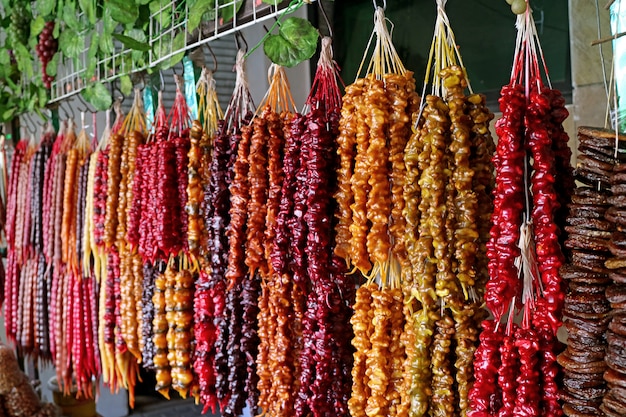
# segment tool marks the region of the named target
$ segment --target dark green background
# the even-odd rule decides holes
[[[486,93],[491,101],[496,99],[500,88],[509,81],[516,37],[515,18],[505,0],[448,0],[446,9],[474,91]],[[407,69],[415,71],[418,88],[421,90],[436,17],[435,0],[387,0],[386,16],[394,23],[393,40],[397,50]],[[342,69],[342,77],[347,84],[353,82],[373,28],[373,0],[335,0],[335,31],[334,38],[336,59]],[[571,92],[568,13],[567,0],[534,0],[532,4],[539,34],[553,85],[561,89],[566,95]],[[543,23],[539,22],[543,10]]]

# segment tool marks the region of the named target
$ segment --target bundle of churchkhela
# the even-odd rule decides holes
[[[352,342],[355,349],[352,373],[352,392],[348,405],[351,416],[403,415],[410,405],[400,397],[404,391],[403,370],[405,351],[402,335],[404,326],[403,299],[400,270],[407,267],[408,259],[404,242],[405,227],[403,190],[405,183],[404,149],[411,134],[411,115],[417,110],[419,98],[415,92],[413,74],[405,69],[393,45],[382,7],[376,9],[374,20],[375,47],[366,74],[347,87],[343,101],[337,142],[340,166],[337,171],[338,188],[335,197],[338,205],[335,255],[344,260],[348,270],[353,268],[368,279],[356,292],[354,314],[351,319],[354,335]]]
[[[473,379],[473,357],[478,341],[478,325],[483,318],[482,301],[488,273],[485,245],[489,237],[489,215],[492,209],[493,169],[491,162],[494,146],[489,130],[493,114],[486,108],[484,95],[472,93],[444,8],[445,2],[438,2],[438,15],[424,84],[428,86],[432,71],[432,91],[422,99],[420,111],[415,120],[415,130],[407,145],[404,156],[407,172],[404,191],[406,228],[405,242],[408,255],[404,284],[406,321],[404,339],[406,344],[405,381],[406,402],[411,408],[412,415],[465,416],[469,410],[468,395]],[[464,94],[469,87],[471,95]]]
[[[537,416],[541,415],[558,416],[562,414],[559,398],[557,354],[561,349],[555,334],[561,325],[561,312],[565,296],[559,271],[564,259],[560,242],[562,211],[569,202],[574,184],[570,164],[571,153],[562,124],[568,114],[559,91],[550,88],[542,79],[540,47],[532,15],[530,8],[517,19],[518,36],[511,80],[501,91],[500,104],[503,116],[495,125],[499,138],[494,159],[496,174],[491,234],[487,248],[490,278],[486,285],[485,302],[494,317],[483,322],[483,329],[475,356],[475,381],[470,393],[470,416],[514,415]],[[517,314],[521,314],[521,323],[517,324],[514,319]]]

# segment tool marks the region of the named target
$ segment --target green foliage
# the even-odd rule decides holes
[[[311,58],[316,51],[319,34],[317,30],[311,24],[308,20],[296,17],[290,17],[280,24],[278,35],[270,34],[266,39],[263,46],[265,53],[271,61],[278,65],[288,67],[292,67],[307,59]]]

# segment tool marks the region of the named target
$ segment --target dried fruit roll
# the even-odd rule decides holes
[[[201,166],[201,153],[200,142],[202,138],[203,131],[200,122],[194,121],[190,130],[190,146],[188,156],[188,167],[187,205],[185,209],[188,216],[187,241],[189,252],[192,257],[197,257],[199,253],[200,249],[201,236],[205,233],[205,227],[201,211],[203,188],[203,179],[200,174]]]
[[[357,125],[359,121],[357,110],[361,105],[363,91],[365,84],[365,79],[360,79],[346,87],[342,103],[339,133],[337,140],[338,147],[337,152],[340,159],[340,163],[337,174],[338,189],[334,196],[337,201],[338,207],[336,231],[337,235],[336,239],[335,254],[344,259],[350,265],[350,243],[351,233],[349,229],[352,218],[352,211],[351,206],[354,201],[351,184],[354,167],[354,161],[356,154],[357,132]]]
[[[115,133],[110,137],[107,152],[108,159],[107,166],[107,186],[105,214],[104,233],[103,240],[106,247],[109,248],[114,244],[117,230],[117,220],[118,222],[117,210],[119,199],[119,189],[121,178],[121,163],[123,152],[124,139],[122,135]]]
[[[271,111],[268,105],[261,115],[253,120],[254,130],[250,142],[248,179],[250,196],[248,207],[246,250],[245,262],[251,274],[259,270],[263,275],[267,274],[267,265],[265,261],[265,251],[264,238],[267,207],[266,206],[269,182],[266,167],[268,163],[267,148],[269,134],[267,128],[267,118]]]
[[[405,150],[411,134],[411,115],[418,110],[419,103],[418,96],[415,90],[415,81],[411,72],[407,72],[403,75],[393,74],[385,74],[385,88],[390,100],[390,106],[388,130],[389,144],[389,160],[391,167],[390,177],[391,187],[391,200],[392,204],[389,231],[393,238],[392,249],[394,255],[406,269],[410,265],[406,248],[405,237],[406,221],[403,213],[405,208],[404,189],[408,183],[405,179],[407,174],[405,162]]]
[[[388,229],[388,225],[391,214],[391,208],[388,202],[391,200],[388,167],[389,152],[386,135],[390,104],[389,99],[385,93],[383,81],[370,76],[368,81],[364,104],[368,110],[366,121],[369,132],[365,163],[366,167],[361,167],[367,172],[363,173],[358,172],[358,166],[355,166],[355,173],[353,178],[358,178],[365,174],[369,187],[365,207],[366,219],[372,225],[367,232],[367,250],[370,262],[381,267],[387,263],[391,244]],[[358,185],[353,184],[353,191],[355,195],[355,205],[359,200],[361,191],[355,189]],[[353,219],[358,220],[359,216],[353,210]],[[366,143],[363,137],[362,146]],[[357,135],[357,148],[359,143]]]
[[[190,271],[183,269],[176,273],[172,297],[173,313],[172,322],[168,320],[170,328],[170,333],[174,328],[173,343],[173,360],[170,360],[172,383],[172,387],[185,399],[191,387],[194,377],[191,366],[192,345],[193,337],[193,314],[194,284],[194,276]],[[168,352],[172,353],[171,347]],[[166,305],[169,304],[167,298]],[[166,298],[168,294],[166,290]],[[168,339],[170,335],[168,332]]]
[[[433,339],[431,351],[432,392],[431,407],[429,411],[429,415],[434,416],[454,416],[456,411],[455,402],[454,378],[452,370],[453,366],[451,362],[451,347],[455,332],[453,319],[446,311],[436,323],[436,332]]]
[[[359,106],[354,108],[357,113],[356,138],[356,153],[354,165],[354,170],[350,178],[351,192],[354,200],[350,206],[352,213],[349,228],[351,234],[350,241],[350,252],[349,256],[352,263],[355,266],[365,275],[369,272],[372,266],[368,256],[367,247],[368,222],[367,213],[367,197],[370,191],[369,179],[370,175],[368,163],[367,151],[369,146],[369,127],[367,123],[367,117],[369,110],[366,104],[366,98],[364,97]],[[367,79],[364,83],[364,90],[367,91],[371,80]]]
[[[486,99],[484,95],[478,94],[472,94],[467,97],[467,111],[472,120],[472,130],[471,134],[472,150],[470,165],[474,172],[472,187],[476,195],[478,207],[477,226],[479,247],[476,254],[476,276],[474,289],[481,299],[484,292],[484,288],[489,276],[488,269],[488,259],[486,255],[486,245],[490,236],[490,223],[493,206],[492,191],[494,187],[494,182],[492,157],[495,149],[495,145],[489,129],[489,123],[494,117],[493,113],[486,107]]]
[[[463,291],[464,299],[468,299],[470,290],[475,284],[476,271],[474,266],[476,258],[477,247],[475,243],[478,238],[477,222],[477,198],[472,187],[475,173],[471,166],[470,160],[471,152],[471,136],[472,120],[466,113],[466,98],[464,92],[467,85],[463,71],[460,67],[454,66],[444,69],[441,75],[444,85],[447,90],[446,100],[450,109],[451,131],[450,151],[453,156],[453,171],[451,180],[454,186],[454,210],[456,225],[454,232],[454,243],[454,254],[457,264],[455,273]]]
[[[361,286],[357,291],[355,303],[353,308],[355,312],[350,321],[354,330],[354,337],[352,341],[355,350],[354,355],[354,362],[352,370],[352,378],[353,384],[352,395],[348,403],[350,414],[354,417],[363,417],[367,415],[366,410],[368,399],[371,395],[371,390],[369,386],[369,381],[370,377],[367,371],[367,353],[371,348],[371,337],[374,331],[372,323],[373,314],[372,303],[373,303],[372,292],[377,290],[375,283]]]
[[[155,279],[155,287],[152,299],[154,307],[153,332],[153,337],[155,348],[155,354],[153,358],[154,367],[156,371],[156,385],[155,389],[165,397],[169,399],[169,391],[172,381],[170,364],[168,358],[168,344],[167,335],[169,327],[166,312],[166,293],[167,282],[173,273],[168,266],[165,272],[158,275]]]

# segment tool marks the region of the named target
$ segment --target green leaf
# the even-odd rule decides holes
[[[154,0],[135,0],[135,3],[138,5],[145,5],[150,3],[152,3],[150,2]]]
[[[295,17],[290,17],[281,24],[278,35],[272,34],[268,36],[263,45],[265,53],[272,62],[278,65],[288,67],[292,67],[312,57],[316,50],[319,36],[318,32],[311,24],[308,20]]]
[[[128,96],[132,93],[133,85],[131,79],[129,75],[125,75],[121,77],[120,78],[120,90],[124,96]]]
[[[23,78],[30,79],[34,76],[32,61],[32,56],[29,51],[25,46],[21,44],[17,44],[14,48],[14,52],[18,67],[18,68],[23,74]]]
[[[139,10],[137,4],[132,0],[107,0],[105,3],[105,7],[109,9],[111,13],[111,17],[116,21],[123,24],[132,24],[136,21],[139,16]]]
[[[150,13],[155,15],[155,19],[159,24],[160,28],[166,28],[170,26],[172,22],[172,15],[171,0],[153,0],[149,5]],[[190,12],[190,22],[193,17]]]
[[[233,3],[230,0],[225,3],[229,4],[225,7],[220,9],[220,17],[225,21],[223,22],[228,22],[234,18],[234,17],[240,9],[243,3],[243,0],[238,0]]]
[[[118,24],[113,18],[111,14],[111,10],[108,8],[104,8],[101,20],[102,20],[103,26],[103,31],[102,29],[103,34],[109,35],[110,36],[114,31]]]
[[[77,32],[83,28],[78,19],[78,14],[74,4],[72,3],[66,3],[63,9],[63,16],[62,18],[68,28],[70,28]]]
[[[274,5],[275,3],[275,1],[273,0],[262,0],[262,3],[267,4]]]
[[[186,32],[181,32],[175,36],[170,46],[171,35],[166,35],[158,42],[154,44],[153,52],[158,60],[167,56],[173,51],[181,50],[185,47],[186,37]],[[164,70],[172,67],[182,60],[184,53],[184,51],[168,57],[159,63],[159,69]]]
[[[195,30],[199,25],[201,21],[202,17],[204,13],[211,10],[215,11],[215,0],[198,0],[190,7],[189,14],[188,29],[190,32]]]
[[[90,103],[98,111],[104,111],[110,108],[112,104],[112,99],[111,95],[109,91],[102,83],[98,82],[89,86],[81,93],[86,101]]]
[[[84,34],[80,34],[75,31],[70,29],[65,29],[61,34],[59,38],[59,47],[65,56],[71,58],[77,58],[84,49],[85,45],[85,38]]]
[[[120,34],[115,34],[111,35],[116,39],[120,41],[123,45],[131,49],[146,52],[150,50],[150,45],[145,42],[141,42],[137,40],[132,37]]]
[[[46,74],[52,77],[56,77],[58,68],[58,62],[60,54],[59,53],[55,53],[55,54],[52,58],[48,64],[46,68]]]
[[[43,17],[46,17],[50,15],[54,12],[55,6],[57,5],[57,1],[55,0],[37,0],[36,9],[39,15]]]
[[[80,8],[87,18],[89,22],[93,25],[96,23],[96,18],[95,1],[93,0],[78,0]]]
[[[96,58],[99,47],[99,34],[94,30],[91,40],[87,54],[87,61],[88,65],[85,71],[85,78],[89,79],[93,77],[95,72],[98,60]]]
[[[10,65],[10,57],[9,53],[7,49],[2,48],[1,50],[0,48],[0,67]]]
[[[44,16],[39,15],[35,20],[31,21],[31,27],[30,29],[31,33],[31,37],[35,37],[36,40],[36,38],[42,31],[45,25],[45,21],[43,17]]]
[[[14,107],[10,108],[9,108],[2,113],[2,118],[4,121],[8,121],[12,119],[15,116],[17,109]]]

